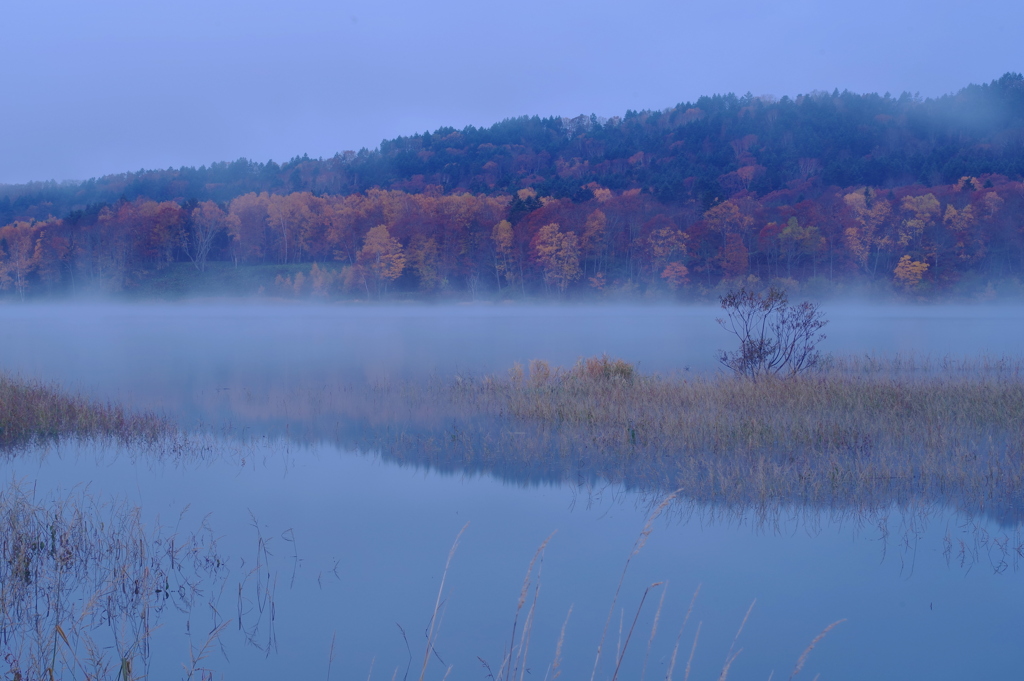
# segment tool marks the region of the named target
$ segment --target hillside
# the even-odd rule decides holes
[[[726,95],[700,98],[665,111],[627,112],[621,119],[516,117],[486,128],[446,129],[382,142],[379,149],[341,153],[330,159],[295,158],[282,165],[241,160],[204,167],[134,172],[75,183],[35,183],[0,188],[0,286],[22,297],[97,288],[112,291],[153,288],[151,283],[190,268],[199,280],[208,269],[260,264],[267,275],[263,291],[377,296],[399,292],[581,295],[606,291],[705,293],[724,284],[772,281],[823,288],[866,283],[919,294],[1018,278],[1024,273],[1024,77],[1010,72],[1000,79],[936,99],[837,92],[780,98]]]

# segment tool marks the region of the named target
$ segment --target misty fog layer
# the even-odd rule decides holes
[[[156,409],[186,426],[227,420],[259,430],[259,424],[230,409],[228,398],[245,391],[256,397],[378,380],[506,372],[514,364],[540,358],[556,366],[572,366],[579,358],[605,354],[635,363],[643,373],[718,372],[718,350],[734,348],[735,340],[714,321],[723,311],[712,306],[368,306],[184,304],[0,305],[0,368],[30,378],[48,380],[99,398],[118,400],[138,409]],[[1020,356],[1024,333],[1024,308],[1010,305],[891,305],[832,304],[823,307],[829,321],[822,350],[838,355]]]

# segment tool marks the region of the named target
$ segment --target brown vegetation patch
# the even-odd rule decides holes
[[[64,393],[56,387],[0,375],[0,449],[8,449],[66,437],[103,437],[112,438],[124,444],[155,441],[174,432],[174,427],[167,421],[151,413],[132,413],[119,406],[101,403],[81,396]]]
[[[701,502],[749,505],[792,503],[809,505],[874,507],[911,502],[942,503],[1011,520],[1024,517],[1024,371],[1019,363],[985,362],[914,364],[899,360],[855,359],[831,362],[827,367],[803,375],[754,381],[722,375],[688,376],[641,375],[612,359],[583,360],[572,370],[553,369],[544,362],[532,362],[527,372],[516,365],[506,377],[465,378],[428,384],[378,387],[372,401],[378,414],[369,418],[374,443],[389,458],[447,469],[479,470],[517,478],[570,480],[587,475],[647,490],[679,490]]]

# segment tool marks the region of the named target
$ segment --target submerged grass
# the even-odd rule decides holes
[[[101,403],[81,396],[69,394],[52,385],[22,380],[0,373],[0,449],[12,449],[70,437],[101,437],[112,438],[123,444],[150,443],[174,433],[174,428],[168,421],[150,413],[132,413],[119,406]]]

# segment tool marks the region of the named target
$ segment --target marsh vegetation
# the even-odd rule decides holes
[[[6,678],[22,681],[69,678],[138,680],[149,675],[150,641],[165,609],[191,611],[203,598],[204,591],[225,570],[212,533],[207,526],[194,533],[164,532],[144,525],[139,507],[122,501],[98,499],[81,490],[40,500],[31,488],[13,480],[0,491],[0,630]],[[201,658],[192,655],[192,672],[201,667]]]
[[[67,392],[56,386],[34,381],[28,381],[0,373],[0,451],[67,437],[111,438],[123,444],[150,443],[174,433],[175,429],[170,422],[152,413],[137,413],[115,404],[101,402]]]
[[[756,381],[725,375],[643,375],[623,361],[592,357],[568,369],[553,368],[541,360],[515,367],[507,374],[412,383],[377,384],[361,398],[349,393],[345,403],[364,406],[352,415],[365,424],[363,447],[381,447],[389,458],[438,466],[507,472],[517,469],[562,480],[590,475],[644,490],[681,491],[691,499],[742,506],[787,503],[832,507],[868,507],[910,502],[941,503],[1018,522],[1024,511],[1024,364],[1010,360],[922,360],[863,357],[832,360],[817,370],[783,379],[768,376]]]

